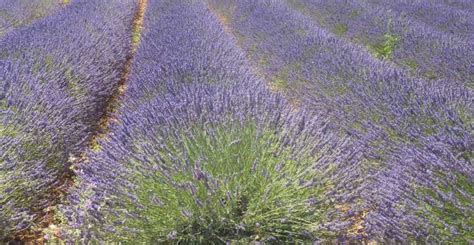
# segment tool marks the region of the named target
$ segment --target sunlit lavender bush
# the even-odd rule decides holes
[[[81,187],[71,201],[76,203],[76,209],[63,212],[74,230],[84,238],[93,240],[159,242],[167,241],[184,242],[223,242],[233,240],[249,241],[253,240],[308,241],[330,237],[334,232],[327,225],[333,203],[325,196],[331,189],[332,183],[326,177],[340,156],[336,149],[346,144],[344,137],[335,142],[325,130],[328,126],[322,118],[311,116],[303,112],[293,114],[289,106],[278,96],[272,95],[259,86],[243,83],[231,88],[214,85],[184,87],[179,94],[159,97],[134,111],[124,110],[119,124],[113,127],[113,135],[101,142],[102,152],[90,154],[90,162],[84,165],[79,175]]]

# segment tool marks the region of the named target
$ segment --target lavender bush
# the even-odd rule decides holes
[[[331,181],[324,177],[331,169],[330,164],[337,159],[338,153],[333,147],[341,146],[346,142],[343,138],[331,144],[323,129],[327,127],[321,118],[292,114],[281,98],[271,95],[260,87],[243,84],[230,89],[219,86],[189,86],[178,94],[159,97],[134,112],[125,110],[119,124],[113,128],[113,135],[101,143],[102,152],[90,155],[90,162],[83,167],[80,174],[81,188],[76,191],[77,210],[64,212],[75,231],[87,240],[159,242],[169,241],[182,242],[214,242],[221,243],[232,240],[248,241],[252,240],[277,241],[310,241],[334,236],[327,223],[332,203],[325,195],[331,188]]]

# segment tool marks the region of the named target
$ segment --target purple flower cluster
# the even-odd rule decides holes
[[[55,13],[26,27],[17,29],[9,33],[0,40],[0,191],[0,238],[10,234],[12,230],[19,232],[34,225],[33,219],[55,200],[51,188],[59,188],[60,178],[69,171],[69,158],[79,154],[104,111],[105,103],[120,80],[121,71],[130,48],[131,24],[136,4],[133,0],[113,2],[97,0],[98,1],[75,1],[62,10]]]

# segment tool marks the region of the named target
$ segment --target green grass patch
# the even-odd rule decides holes
[[[359,16],[360,14],[358,10],[352,10],[349,16],[350,18],[354,18]]]
[[[276,77],[273,81],[274,85],[279,89],[287,89],[289,87],[288,82],[287,80],[281,77]]]
[[[281,68],[279,72],[276,74],[272,80],[273,83],[277,89],[286,90],[290,87],[289,82],[291,78],[291,74],[298,74],[298,71],[302,70],[301,69],[301,65],[299,62],[295,62],[287,65]]]
[[[12,125],[4,125],[0,124],[0,137],[14,137],[18,135],[19,131]]]
[[[402,63],[406,66],[413,70],[414,70],[418,69],[419,65],[416,61],[416,60],[415,60],[410,59],[406,60]]]
[[[383,40],[380,42],[375,44],[369,45],[369,50],[378,58],[383,59],[387,59],[391,57],[396,46],[399,40],[400,39],[396,36],[390,33],[386,33],[383,37]]]
[[[132,33],[132,45],[136,47],[140,42],[141,37],[140,28],[134,28],[133,32]]]
[[[83,96],[87,94],[87,90],[81,83],[81,76],[75,72],[74,71],[71,67],[65,69],[64,73],[64,77],[65,81],[67,84],[68,92],[73,96],[78,97]]]
[[[7,103],[6,99],[0,99],[0,109],[3,110],[7,110],[9,107]]]
[[[436,80],[438,77],[437,73],[433,70],[428,70],[424,72],[423,75],[426,78],[432,80]]]
[[[340,23],[338,23],[334,26],[333,31],[334,33],[339,36],[342,36],[347,33],[348,29],[348,26],[346,24]]]

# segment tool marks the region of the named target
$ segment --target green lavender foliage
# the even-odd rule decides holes
[[[387,59],[391,57],[396,47],[399,40],[397,36],[393,34],[389,33],[386,33],[383,37],[383,41],[379,43],[375,44],[369,46],[369,48],[374,54],[377,58],[383,59]]]
[[[317,155],[305,155],[295,158],[290,149],[282,146],[278,134],[267,129],[260,131],[254,123],[249,122],[244,125],[233,123],[225,123],[212,129],[200,126],[191,129],[191,133],[182,133],[180,138],[170,140],[166,146],[177,156],[181,156],[180,162],[187,163],[173,170],[176,161],[162,154],[163,163],[159,167],[170,171],[158,171],[150,175],[144,175],[140,171],[133,177],[138,185],[137,192],[138,202],[144,206],[138,212],[143,219],[129,219],[124,226],[129,230],[141,230],[138,234],[121,239],[132,241],[144,241],[163,242],[169,240],[188,243],[208,241],[212,242],[261,240],[268,241],[275,239],[294,242],[309,241],[315,236],[330,235],[318,233],[319,226],[323,221],[328,207],[317,202],[330,184],[316,181],[321,180],[321,173],[311,168]],[[209,177],[196,179],[197,168]],[[136,202],[132,200],[126,205],[130,211],[136,206]],[[130,165],[140,169],[141,163],[130,161]]]

